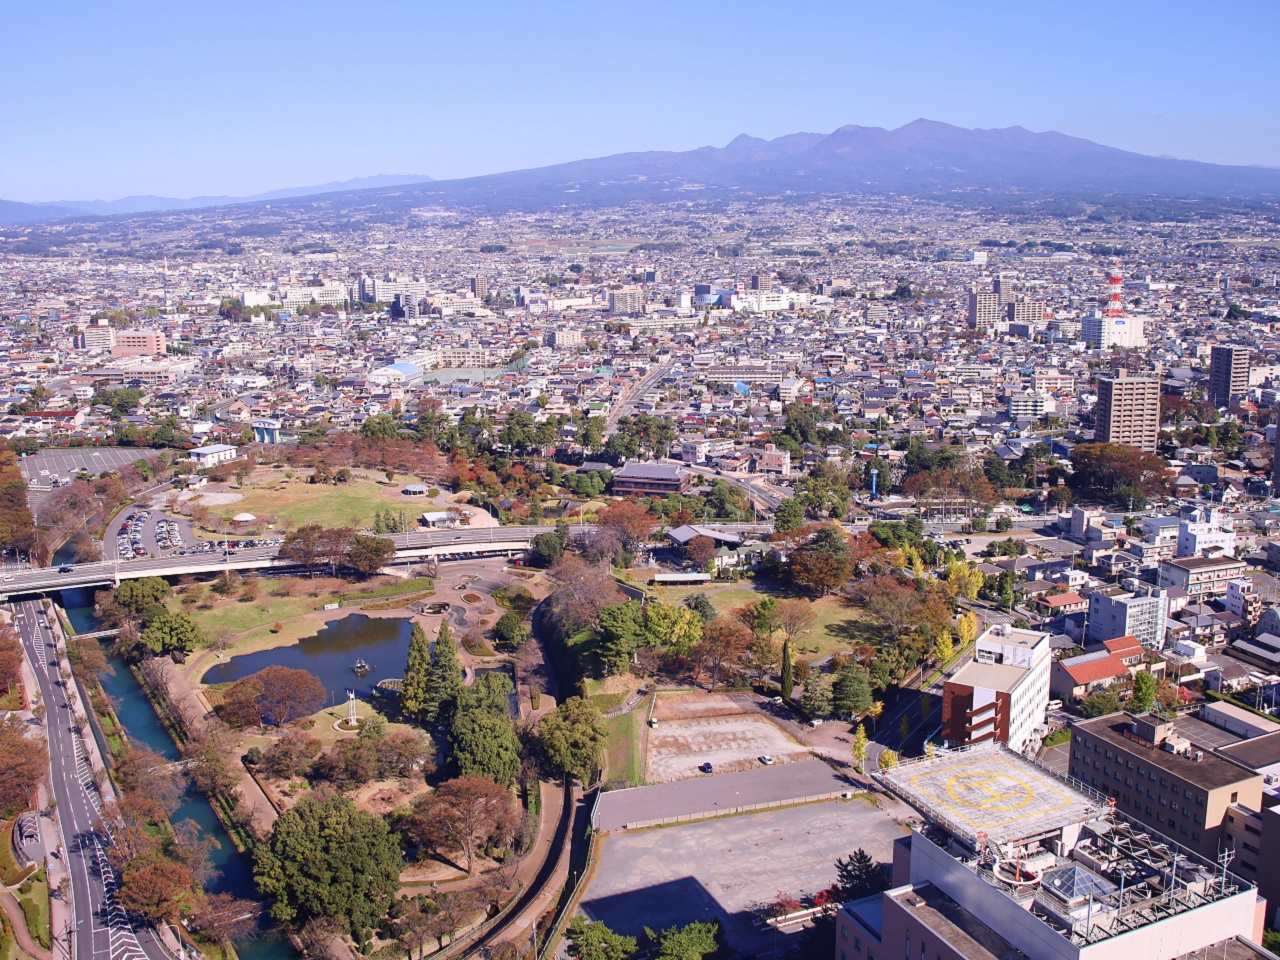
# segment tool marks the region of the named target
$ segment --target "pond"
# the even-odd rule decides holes
[[[291,645],[237,656],[206,671],[201,681],[211,685],[235,681],[273,665],[306,670],[319,678],[335,704],[344,700],[346,690],[354,690],[359,698],[372,697],[377,682],[383,679],[403,678],[413,624],[410,619],[370,617],[362,614],[353,614],[326,625],[316,634]],[[352,669],[357,660],[363,660],[370,669],[360,676]]]
[[[203,886],[210,892],[225,892],[249,900],[258,900],[249,862],[237,851],[205,797],[197,791],[189,790],[170,819],[175,825],[186,819],[194,821],[203,836],[214,837],[220,845],[211,852],[210,859],[218,874]],[[180,752],[164,728],[127,665],[119,657],[108,657],[114,672],[102,678],[102,686],[115,703],[117,716],[130,739],[171,760],[181,760]],[[264,931],[263,935],[235,943],[241,960],[297,960],[298,956],[291,943],[283,937],[270,935]],[[94,615],[91,592],[86,590],[69,590],[62,593],[61,602],[73,626],[81,632],[97,629],[99,625]]]

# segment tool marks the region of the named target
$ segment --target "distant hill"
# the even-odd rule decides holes
[[[48,203],[26,203],[0,200],[0,223],[26,223],[82,215],[105,216],[163,211],[189,210],[234,204],[324,195],[331,193],[394,187],[431,182],[433,178],[425,175],[376,175],[312,186],[281,189],[243,197],[221,196],[202,196],[190,198],[175,198],[146,195],[125,197],[117,200],[59,201]]]

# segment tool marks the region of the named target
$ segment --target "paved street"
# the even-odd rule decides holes
[[[62,840],[62,855],[70,872],[76,960],[169,960],[170,956],[151,927],[132,924],[114,900],[117,881],[105,856],[110,837],[102,820],[103,801],[94,782],[88,751],[94,749],[79,735],[67,687],[59,675],[58,636],[38,601],[18,603],[16,624],[46,710],[45,724],[50,757],[51,783]],[[66,950],[65,931],[53,931],[64,956]]]

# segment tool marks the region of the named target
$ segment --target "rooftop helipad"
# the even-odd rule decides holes
[[[1108,805],[1001,745],[984,744],[962,752],[941,752],[931,758],[907,762],[892,770],[879,773],[878,778],[894,793],[957,836],[974,842],[982,832],[988,841],[996,845],[1053,832],[1069,824],[1082,822],[1106,814]]]

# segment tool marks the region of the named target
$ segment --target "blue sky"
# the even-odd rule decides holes
[[[965,126],[1051,129],[1142,152],[1229,163],[1280,164],[1280,111],[1269,45],[1280,30],[1280,5],[1269,0],[1054,2],[880,0],[618,2],[451,0],[309,0],[11,3],[0,11],[5,56],[0,77],[0,197],[19,200],[110,199],[137,193],[182,196],[254,192],[383,173],[424,173],[440,178],[474,175],[631,150],[682,149],[726,142],[739,133],[770,137],[801,130],[826,132],[846,123],[894,127],[921,116]]]

